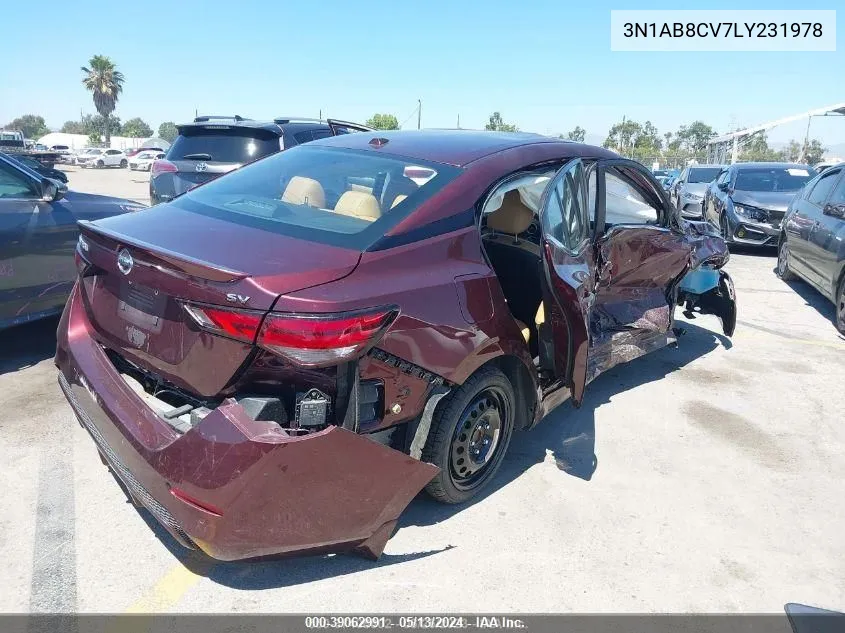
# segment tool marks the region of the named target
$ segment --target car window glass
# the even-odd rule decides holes
[[[0,163],[0,198],[37,198],[33,183],[23,175],[4,163]]]
[[[169,160],[195,160],[202,160],[232,163],[246,163],[279,151],[280,145],[277,135],[262,130],[245,128],[236,129],[225,126],[188,129],[178,136],[167,153]],[[191,155],[207,155],[200,158]]]
[[[730,178],[730,174],[729,170],[724,170],[717,180],[717,184],[725,184],[729,182]]]
[[[814,186],[808,197],[808,201],[812,203],[820,206],[824,203],[834,186],[840,172],[837,170],[829,170],[820,177],[818,181]]]
[[[845,177],[838,182],[829,199],[829,203],[835,205],[840,205],[845,204]]]
[[[698,167],[696,168],[690,168],[688,174],[688,182],[693,183],[708,183],[715,179],[719,173],[719,167]]]
[[[329,129],[316,129],[311,132],[314,140],[331,137],[333,135]]]
[[[301,144],[309,142],[313,140],[312,130],[305,130],[307,131],[302,131],[294,134],[294,137],[297,143]]]
[[[553,237],[567,248],[573,252],[578,251],[588,235],[588,225],[586,209],[587,203],[583,188],[583,164],[579,161],[564,172],[558,175],[551,188],[544,212],[544,227],[547,234]]]
[[[646,200],[634,186],[620,175],[621,174],[612,168],[606,172],[605,189],[605,225],[626,224],[657,224],[659,216],[658,211]]]
[[[350,248],[367,248],[459,174],[460,168],[437,164],[420,164],[397,156],[303,144],[246,166],[194,189],[173,201],[180,208],[230,222],[290,236]]]

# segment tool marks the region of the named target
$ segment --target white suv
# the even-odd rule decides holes
[[[85,167],[97,167],[97,168],[118,166],[124,168],[128,165],[128,161],[123,151],[114,149],[91,148],[76,156],[76,164]]]

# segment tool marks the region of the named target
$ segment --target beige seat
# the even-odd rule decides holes
[[[540,326],[545,322],[545,315],[544,304],[541,302],[536,312],[534,320],[536,328],[539,330]],[[524,339],[527,344],[530,340],[531,330],[526,324],[519,320],[515,319]]]
[[[523,204],[518,191],[514,189],[505,193],[500,207],[487,216],[487,227],[499,233],[503,233],[514,236],[514,242],[518,241],[516,236],[528,229],[533,220],[533,213],[530,208]]]
[[[324,208],[326,205],[325,193],[323,188],[319,182],[310,178],[299,176],[294,176],[289,182],[284,191],[281,200],[293,204]]]
[[[377,199],[371,194],[358,191],[347,191],[339,198],[334,210],[337,213],[351,216],[372,222],[381,217],[381,210]]]

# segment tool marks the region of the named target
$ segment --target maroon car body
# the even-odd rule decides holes
[[[147,508],[181,543],[227,561],[287,553],[355,550],[377,558],[407,503],[425,486],[438,499],[456,503],[472,496],[494,476],[514,428],[528,428],[569,397],[579,406],[588,382],[610,367],[672,342],[679,282],[698,267],[720,268],[729,258],[723,241],[705,226],[680,221],[661,188],[641,166],[602,149],[534,135],[449,131],[353,133],[320,141],[266,158],[164,204],[130,215],[83,224],[76,254],[79,277],[60,323],[56,358],[61,386],[80,421],[135,502]],[[735,302],[729,276],[721,270],[719,288],[684,297],[688,308],[720,316],[729,335]],[[646,219],[632,223],[609,221],[631,209]],[[374,177],[355,171],[370,161]],[[612,200],[612,187],[629,188]]]

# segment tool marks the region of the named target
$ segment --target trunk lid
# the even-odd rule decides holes
[[[195,302],[263,312],[269,310],[279,295],[336,280],[354,271],[361,253],[298,239],[201,215],[170,205],[159,205],[139,212],[90,223],[79,223],[84,242],[79,253],[91,265],[82,272],[81,286],[88,315],[102,343],[130,362],[200,396],[212,397],[220,393],[250,358],[255,346],[202,332],[183,309],[182,302]]]

